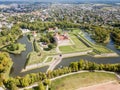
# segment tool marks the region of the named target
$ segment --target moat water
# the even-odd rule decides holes
[[[24,67],[28,53],[32,51],[33,50],[32,48],[32,44],[27,40],[27,36],[23,36],[16,41],[23,44],[26,44],[26,51],[24,51],[20,54],[18,55],[10,54],[11,57],[14,63],[13,66],[13,68],[10,75],[14,77],[15,76],[23,76],[29,73],[43,72],[47,72],[46,71],[48,68],[48,66],[47,66],[40,68],[35,69],[25,72],[21,73],[21,71]],[[71,62],[78,61],[82,59],[87,60],[93,62],[100,63],[104,63],[102,64],[107,63],[113,64],[116,63],[120,63],[120,57],[113,57],[101,58],[97,58],[87,55],[83,55],[85,56],[79,56],[67,58],[65,58],[57,65],[55,69],[60,67],[61,66],[68,66]],[[111,49],[116,52],[120,55],[120,51],[116,49],[115,50],[114,44],[111,40],[111,42],[105,46],[110,49]],[[92,40],[91,42],[95,43],[94,42],[94,41],[88,37],[85,37],[89,39],[87,40]]]
[[[20,54],[18,55],[10,54],[11,59],[12,57],[13,63],[14,61],[13,67],[11,71],[11,74],[9,75],[14,76],[18,76],[16,75],[22,76],[29,73],[41,72],[39,71],[44,72],[46,71],[48,67],[47,66],[45,67],[40,68],[32,70],[22,73],[21,72],[21,71],[24,67],[28,53],[32,51],[33,49],[32,48],[32,44],[28,41],[27,36],[23,36],[21,37],[16,41],[23,44],[26,44],[26,51],[24,51]]]

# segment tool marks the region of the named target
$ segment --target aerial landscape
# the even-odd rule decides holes
[[[0,0],[0,90],[120,90],[120,0]]]

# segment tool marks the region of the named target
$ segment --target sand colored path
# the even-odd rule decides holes
[[[119,83],[115,81],[110,81],[112,82],[109,82],[101,84],[90,86],[82,88],[76,89],[79,90],[120,90],[120,84]]]

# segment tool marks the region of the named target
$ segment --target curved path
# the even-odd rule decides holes
[[[101,83],[103,84],[98,84],[91,86],[80,88],[76,90],[120,90],[120,85],[120,84],[119,84],[115,81],[109,81],[111,82]],[[71,75],[85,72],[90,72],[88,71],[77,71],[79,72],[74,72],[63,75],[50,79],[52,81],[63,77]],[[110,83],[111,87],[113,83],[115,83],[117,84],[112,87],[111,88],[115,87],[114,88],[116,87],[116,89],[92,89],[90,88],[95,88],[100,87],[104,85],[105,85],[105,87],[102,88],[106,88],[106,84],[107,85],[109,85]],[[38,83],[34,83],[34,84],[27,87],[21,88],[19,90],[29,89],[33,87],[38,86]],[[101,72],[112,73],[116,75],[118,79],[119,80],[120,80],[120,76],[117,74],[113,72],[105,71],[95,71],[97,72]],[[117,89],[118,87],[119,89]],[[112,83],[112,84],[111,85],[111,83]],[[109,86],[107,86],[107,87],[108,87]],[[48,89],[47,88],[47,90],[48,90]]]

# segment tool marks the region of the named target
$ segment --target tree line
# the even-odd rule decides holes
[[[68,21],[54,22],[46,22],[37,21],[33,22],[22,22],[21,21],[20,26],[22,29],[26,29],[35,30],[39,32],[44,31],[49,29],[47,28],[53,28],[57,26],[59,28],[63,28],[61,29],[66,28],[78,28],[82,25],[76,23],[66,22]]]
[[[112,36],[113,41],[114,41],[117,48],[119,49],[120,45],[120,28],[114,28],[111,36]]]
[[[0,52],[0,86],[4,85],[3,84],[3,82],[4,80],[9,78],[9,73],[13,63],[8,53],[4,52]]]
[[[120,72],[120,64],[98,64],[96,63],[83,60],[81,60],[77,62],[73,62],[67,67],[60,68],[52,71],[48,71],[47,73],[38,72],[40,73],[34,73],[28,74],[23,77],[19,77],[19,76],[15,78],[12,78],[12,77],[7,80],[4,81],[4,85],[8,88],[10,88],[10,90],[14,90],[12,86],[14,86],[14,88],[17,87],[25,87],[30,85],[36,82],[44,82],[44,80],[53,78],[59,76],[73,72],[76,72],[82,70],[91,70],[89,71],[98,70],[102,70],[116,72]]]

